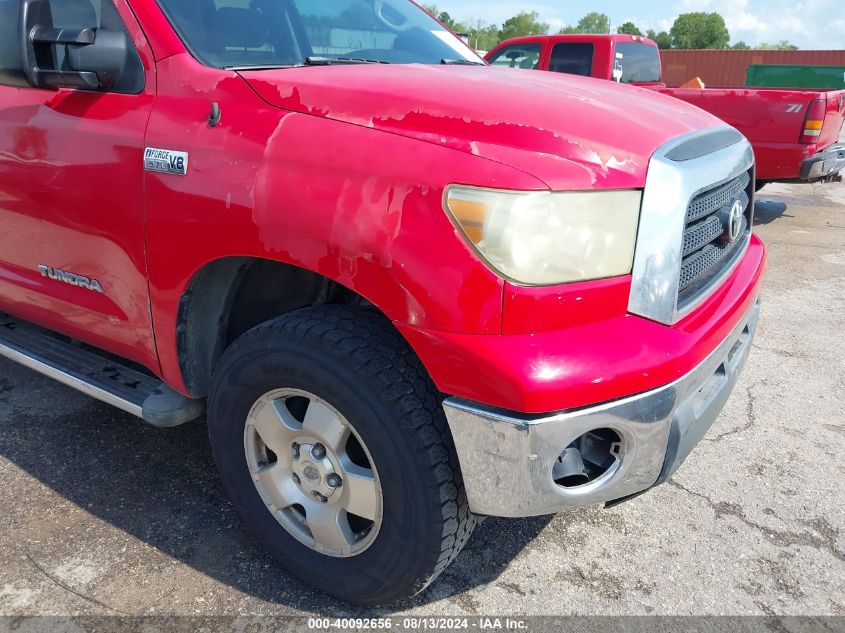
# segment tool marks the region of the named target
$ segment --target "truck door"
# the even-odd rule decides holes
[[[155,91],[152,54],[125,0],[0,0],[0,309],[157,369],[158,365],[152,335],[144,246],[143,169],[144,131],[151,112]],[[53,44],[49,38],[90,37],[92,32],[78,34],[84,29],[93,29],[97,37],[86,53],[96,52],[98,43],[125,41],[124,69],[86,89],[71,87],[92,78],[69,72],[79,70],[81,45]],[[38,44],[37,63],[26,63],[20,38],[34,38],[32,24],[22,25],[23,8],[44,34]]]

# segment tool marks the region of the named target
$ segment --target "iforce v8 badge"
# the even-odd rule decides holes
[[[174,151],[155,148],[146,148],[144,154],[144,168],[149,171],[178,175],[183,176],[187,175],[188,163],[189,156],[187,152]]]

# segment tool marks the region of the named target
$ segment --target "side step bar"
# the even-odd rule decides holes
[[[166,428],[180,425],[200,417],[204,412],[204,401],[190,399],[172,390],[156,377],[95,354],[76,344],[55,338],[42,329],[0,314],[0,355],[97,399],[138,417],[155,426]]]

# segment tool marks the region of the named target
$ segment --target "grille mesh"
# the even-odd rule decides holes
[[[726,183],[697,195],[690,203],[687,210],[679,284],[678,304],[681,309],[711,287],[725,270],[731,266],[746,244],[751,228],[751,175],[747,172]],[[726,227],[722,218],[737,199],[742,203],[744,211],[740,235],[731,243],[724,238]]]
[[[692,226],[687,229],[684,236],[683,255],[684,257],[700,249],[716,239],[724,233],[724,227],[719,218],[715,215],[711,215],[707,219]]]
[[[750,176],[747,172],[741,176],[719,187],[696,196],[689,205],[686,218],[687,223],[693,222],[706,216],[720,209],[736,198],[745,194],[744,205],[748,206],[748,196],[746,191],[750,182]]]
[[[681,270],[680,287],[683,291],[701,277],[706,274],[719,263],[729,258],[739,245],[745,242],[739,238],[732,242],[723,244],[716,242],[708,244],[683,262]],[[748,230],[748,221],[744,218],[740,236],[746,235]]]

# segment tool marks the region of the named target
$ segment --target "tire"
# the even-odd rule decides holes
[[[369,606],[394,604],[421,592],[451,563],[466,543],[477,522],[469,509],[454,447],[441,404],[441,398],[415,354],[389,322],[370,310],[340,306],[320,306],[291,313],[256,327],[235,341],[222,357],[216,369],[209,401],[209,431],[213,454],[225,488],[239,514],[266,548],[296,577],[341,600]],[[317,531],[300,528],[304,517],[306,524],[342,497],[323,497],[324,507],[305,503],[278,510],[294,495],[321,495],[308,482],[326,482],[301,469],[301,454],[321,469],[328,462],[313,458],[316,444],[309,440],[297,445],[286,455],[275,455],[279,472],[286,473],[285,458],[302,477],[273,488],[279,480],[266,475],[274,455],[268,444],[261,454],[268,401],[284,419],[299,406],[303,432],[315,426],[309,412],[329,410],[347,426],[349,438],[333,457],[345,479],[338,491],[351,490],[351,475],[341,470],[353,452],[355,441],[364,448],[380,500],[372,523],[345,512],[351,530],[342,529],[343,539],[356,545],[335,547],[336,537],[319,540]],[[277,504],[267,503],[277,488],[285,498]],[[308,394],[304,405],[297,394]],[[266,454],[268,463],[255,464]]]

